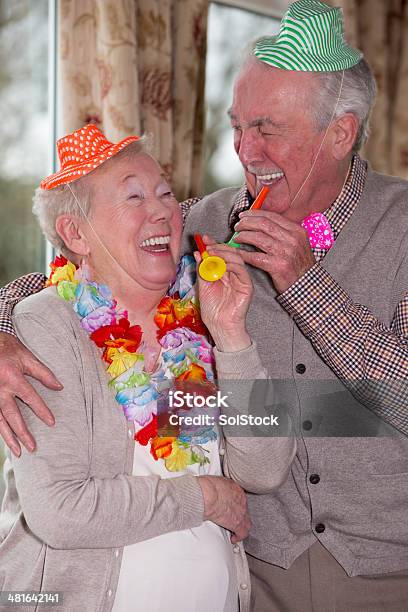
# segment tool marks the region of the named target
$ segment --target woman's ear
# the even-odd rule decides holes
[[[334,122],[332,130],[333,137],[332,142],[332,153],[335,159],[339,160],[343,160],[351,153],[358,133],[359,126],[357,117],[352,113],[345,113],[345,114],[337,118]]]
[[[81,256],[87,256],[90,252],[90,248],[87,240],[80,226],[80,220],[78,217],[68,214],[57,216],[55,227],[58,234],[70,251]]]

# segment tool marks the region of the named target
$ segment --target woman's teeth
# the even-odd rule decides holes
[[[166,235],[168,236],[158,236],[149,238],[143,241],[140,245],[140,247],[145,247],[159,245],[168,245],[170,241],[170,235]]]
[[[282,178],[285,174],[282,172],[275,172],[275,173],[260,175],[256,175],[257,180],[264,182],[268,182]]]

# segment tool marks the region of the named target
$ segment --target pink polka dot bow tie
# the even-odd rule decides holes
[[[312,213],[303,220],[301,225],[305,228],[308,234],[311,247],[317,249],[328,250],[334,245],[334,237],[332,229],[325,215],[321,213]]]

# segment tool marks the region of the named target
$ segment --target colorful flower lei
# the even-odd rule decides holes
[[[146,447],[150,442],[150,452],[155,460],[162,459],[168,471],[181,471],[188,465],[196,463],[202,465],[209,462],[203,444],[218,437],[212,426],[185,429],[178,427],[170,427],[168,421],[170,388],[197,391],[197,385],[203,395],[214,393],[213,358],[212,348],[206,337],[206,330],[201,320],[198,307],[193,294],[195,282],[195,260],[190,256],[184,256],[179,263],[176,279],[160,302],[154,319],[158,328],[157,337],[162,348],[160,368],[153,373],[144,371],[144,346],[142,342],[142,330],[140,326],[130,324],[127,311],[119,309],[108,287],[91,281],[85,266],[79,269],[64,257],[58,255],[50,265],[52,271],[46,286],[55,285],[58,295],[65,300],[71,302],[80,319],[81,327],[88,333],[90,338],[102,351],[101,356],[106,365],[106,370],[110,379],[108,385],[115,390],[115,397],[128,420],[134,420],[141,428],[135,435],[135,440]]]

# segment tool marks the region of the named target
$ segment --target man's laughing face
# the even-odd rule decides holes
[[[315,84],[310,73],[286,71],[268,66],[251,59],[241,70],[235,83],[232,107],[229,112],[234,133],[234,145],[244,170],[247,185],[252,197],[258,194],[262,186],[267,185],[270,190],[263,208],[288,215],[291,203],[308,175],[323,139],[323,132],[316,128],[311,109]],[[311,200],[316,198],[322,186],[322,176],[331,175],[327,166],[330,162],[323,147],[319,155],[319,159],[311,175],[302,188],[296,203],[296,209],[308,211]]]

